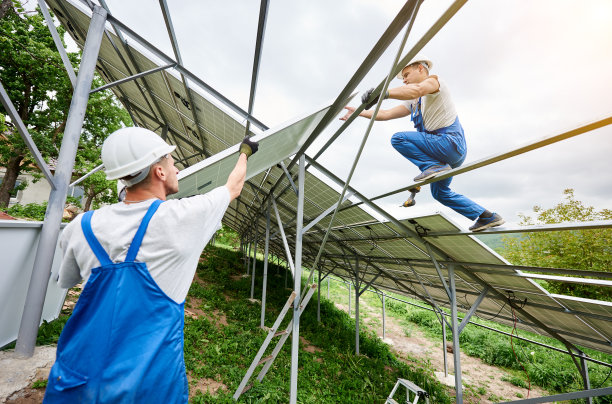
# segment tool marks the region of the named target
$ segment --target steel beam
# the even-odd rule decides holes
[[[50,185],[52,189],[56,189],[56,186],[54,178],[50,171],[48,166],[30,135],[26,127],[5,90],[1,82],[0,83],[0,100],[5,109],[31,153],[40,169]]]
[[[299,193],[298,199],[296,228],[294,287],[294,293],[296,293],[296,299],[294,300],[293,323],[292,335],[291,358],[290,396],[290,404],[296,404],[297,400],[298,357],[299,351],[299,342],[300,307],[302,252],[302,243],[304,203],[305,164],[305,159],[303,155],[300,160],[299,171],[298,189]]]
[[[261,54],[266,26],[268,8],[269,0],[261,0],[260,4],[260,8],[258,26],[254,56],[249,97],[248,111],[247,112],[249,116],[252,116],[259,71]],[[245,136],[248,136],[250,128],[250,122],[248,119],[245,128]]]
[[[454,265],[448,265],[448,274],[451,293],[452,291],[451,300],[451,319],[452,325],[453,347],[454,371],[455,378],[456,400],[456,404],[462,404],[463,402],[462,380],[460,355],[459,332],[457,305],[454,269]]]
[[[581,399],[591,397],[599,397],[608,395],[612,395],[612,387],[607,387],[605,388],[601,388],[582,391],[555,395],[550,396],[540,397],[523,400],[512,401],[507,403],[518,404],[531,404],[542,403],[559,402],[563,402],[571,400]]]
[[[267,280],[268,270],[269,252],[270,230],[271,221],[270,216],[271,199],[268,199],[268,202],[266,218],[266,233],[265,237],[264,258],[263,276],[262,287],[262,295],[260,327],[264,329],[265,323],[266,294],[267,288]]]
[[[54,181],[56,188],[51,191],[48,205],[35,257],[33,270],[27,294],[19,331],[15,352],[22,356],[31,357],[33,354],[54,256],[68,188],[72,174],[78,145],[88,101],[89,94],[106,21],[107,13],[103,8],[96,6],[93,12],[84,48],[83,55],[71,103],[54,177]]]
[[[175,63],[155,68],[127,77],[99,87],[91,90],[90,93],[91,94],[108,89],[127,82],[132,81],[145,76],[174,67],[177,64]]]
[[[485,287],[466,315],[464,317],[459,326],[458,330],[459,334],[461,333],[464,328],[469,322],[470,319],[473,315],[487,294],[490,288],[486,287]]]
[[[52,36],[57,49],[59,53],[69,78],[73,88],[76,88],[76,75],[74,69],[70,60],[69,59],[63,43],[58,33],[48,9],[44,0],[37,0],[40,8],[46,21],[49,30]]]
[[[250,298],[254,300],[255,273],[256,274],[257,255],[258,239],[258,229],[256,226],[254,230],[255,232],[255,236],[253,244],[254,246],[253,260],[253,264],[251,276],[251,287]]]
[[[187,107],[191,112],[196,129],[200,139],[202,150],[205,156],[209,158],[210,154],[206,150],[205,144],[206,144],[204,136],[201,130],[194,101],[191,90],[188,85],[185,75],[181,72],[180,74],[182,83],[191,107]],[[166,27],[168,32],[175,57],[178,63],[182,65],[183,63],[171,18],[168,6],[167,5],[166,0],[159,0]]]
[[[290,264],[292,274],[295,275],[295,269],[293,266],[293,259],[285,233],[278,209],[274,198],[272,198],[272,205],[274,209],[277,221],[278,226],[280,231],[287,258],[287,262]]]

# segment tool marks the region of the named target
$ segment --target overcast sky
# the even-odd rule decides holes
[[[578,3],[567,0],[471,0],[470,0],[422,51],[435,63],[432,71],[450,87],[468,142],[467,163],[612,115],[612,1],[590,0]],[[271,0],[253,115],[270,127],[310,111],[337,96],[405,2],[388,0],[329,0],[285,1]],[[452,189],[501,214],[509,223],[518,223],[518,213],[531,214],[534,204],[547,208],[561,201],[563,189],[574,188],[578,199],[599,209],[612,208],[612,127],[608,127],[459,176],[453,180]],[[205,1],[167,0],[185,66],[211,86],[247,110],[260,1]],[[375,196],[410,184],[419,170],[390,147],[392,133],[413,129],[408,117],[395,121],[375,123],[351,184],[366,196]],[[167,53],[173,54],[157,0],[107,0],[111,13]],[[346,179],[368,122],[360,117],[319,160],[341,178]],[[400,219],[440,211],[467,228],[471,222],[433,200],[427,188],[418,195],[415,208],[399,208],[406,195],[396,195],[377,203]],[[453,2],[442,0],[427,0],[422,4],[404,54],[410,49]],[[378,84],[388,73],[399,46],[399,37],[357,88],[361,92]],[[312,155],[342,123],[337,119],[308,153]],[[394,107],[399,101],[388,100],[382,108]],[[403,84],[396,79],[391,86]]]

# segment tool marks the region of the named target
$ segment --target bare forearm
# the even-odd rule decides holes
[[[237,198],[240,194],[245,182],[247,166],[247,157],[245,153],[240,153],[237,164],[229,175],[227,180],[226,185],[230,193],[230,200]]]

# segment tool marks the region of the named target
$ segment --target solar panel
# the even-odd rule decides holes
[[[510,266],[502,268],[506,261],[471,235],[429,237],[428,233],[452,232],[462,230],[444,215],[439,214],[381,223],[363,208],[365,204],[339,210],[322,253],[321,269],[350,280],[355,276],[351,268],[357,256],[360,260],[360,272],[367,283],[374,279],[373,287],[398,293],[444,307],[450,306],[444,283],[448,283],[447,265],[451,262],[466,263],[454,265],[459,310],[468,311],[486,287],[490,290],[475,312],[477,316],[520,328],[560,337],[572,343],[611,353],[611,305],[603,302],[554,296]],[[205,192],[224,182],[235,163],[238,144],[244,136],[246,126],[216,100],[195,88],[190,102],[180,79],[166,70],[114,87],[113,91],[132,111],[136,123],[161,133],[166,126],[169,141],[177,145],[175,157],[182,169],[179,197]],[[256,231],[262,244],[265,222],[261,202],[275,184],[274,196],[290,247],[295,248],[295,225],[297,197],[283,169],[275,164],[282,162],[289,165],[288,157],[295,153],[328,109],[318,110],[256,137],[261,141],[261,150],[249,160],[249,184],[244,187],[241,197],[230,205],[223,222],[245,236]],[[98,71],[108,83],[163,64],[128,43],[126,51],[116,34],[109,34],[117,49],[107,37],[102,42]],[[341,181],[329,174],[325,177],[306,172],[303,223],[309,223],[339,201],[339,192],[329,183]],[[75,40],[82,46],[90,17],[69,1],[50,0],[49,3]],[[303,238],[303,267],[312,268],[331,218],[329,214],[306,232]],[[271,250],[282,254],[286,250],[279,235],[271,239]],[[292,178],[296,178],[298,166],[288,169]],[[344,201],[343,208],[351,205],[352,201]],[[481,264],[495,265],[489,268]],[[438,268],[444,279],[440,279]]]

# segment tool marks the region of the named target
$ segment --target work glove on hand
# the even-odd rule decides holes
[[[368,104],[368,101],[372,95],[375,89],[374,88],[370,88],[370,89],[363,93],[362,96],[361,101],[362,99],[362,104],[367,104],[365,108],[367,110],[368,110],[379,101],[379,95],[376,95]],[[385,99],[389,98],[389,93],[390,92],[386,91],[384,98]]]
[[[246,136],[240,146],[239,151],[241,153],[242,153],[246,154],[247,158],[258,151],[258,146],[259,146],[258,142],[253,141],[249,136]]]

